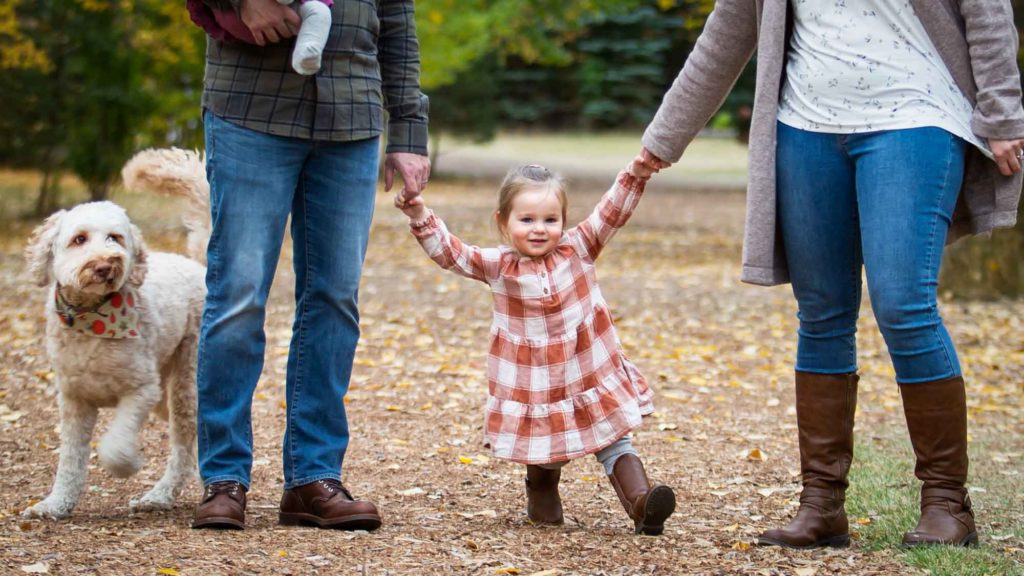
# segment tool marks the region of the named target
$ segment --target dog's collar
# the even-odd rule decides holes
[[[68,303],[60,293],[59,284],[54,291],[54,300],[56,313],[62,324],[69,329],[92,336],[113,339],[133,339],[139,337],[139,315],[136,294],[132,289],[126,286],[119,291],[109,294],[101,301],[93,306],[83,307],[76,307]]]

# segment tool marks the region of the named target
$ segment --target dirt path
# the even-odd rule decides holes
[[[277,527],[276,508],[282,484],[278,452],[284,424],[284,372],[292,307],[290,259],[284,258],[269,306],[266,367],[254,401],[255,464],[247,531],[240,533],[193,532],[187,526],[200,489],[195,483],[172,512],[128,516],[127,501],[158,480],[165,454],[165,426],[152,422],[143,439],[148,464],[136,478],[117,481],[96,466],[90,471],[89,488],[70,521],[22,522],[16,513],[48,492],[56,462],[56,403],[41,342],[43,293],[23,279],[19,249],[29,229],[14,227],[0,258],[0,519],[0,572],[18,574],[30,565],[57,574],[459,574],[681,574],[911,574],[891,550],[868,552],[858,545],[843,551],[786,552],[749,547],[758,532],[788,516],[798,484],[790,364],[794,351],[795,311],[787,288],[753,288],[737,283],[743,202],[740,193],[654,192],[604,255],[598,272],[627,351],[656,389],[657,412],[635,435],[651,476],[676,488],[680,504],[663,537],[634,537],[614,493],[595,460],[586,458],[565,469],[562,490],[568,521],[564,528],[535,528],[525,521],[522,468],[492,459],[480,445],[485,384],[483,369],[490,305],[486,288],[437,269],[416,246],[399,215],[381,195],[361,296],[363,336],[347,405],[353,433],[344,479],[356,495],[373,499],[386,515],[384,528],[367,535]],[[1017,468],[1024,448],[1021,413],[1024,348],[1020,344],[1024,303],[947,305],[945,315],[966,356],[973,384],[987,393],[972,398],[972,434],[975,439],[999,438]],[[867,311],[860,330],[864,371],[858,427],[865,441],[901,433],[898,400],[883,344]],[[491,244],[494,232],[485,224],[492,207],[492,189],[440,183],[431,188],[432,206],[467,240]],[[180,250],[181,241],[171,207],[124,199],[154,247]],[[592,206],[601,189],[572,192],[574,220]],[[981,507],[982,530],[990,529]]]

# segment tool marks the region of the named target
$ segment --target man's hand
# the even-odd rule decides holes
[[[1024,139],[1008,140],[1001,140],[989,139],[988,142],[991,150],[994,156],[1000,171],[1005,176],[1010,176],[1020,171],[1022,163],[1022,150],[1024,150]]]
[[[396,170],[401,175],[404,186],[404,197],[407,202],[420,194],[426,187],[429,179],[431,167],[429,158],[418,154],[401,152],[394,152],[386,155],[384,167],[384,175],[385,191],[390,191],[394,183],[394,177]]]
[[[267,43],[276,43],[283,39],[293,37],[301,24],[301,20],[297,12],[287,5],[280,4],[275,0],[242,0],[240,15],[243,23],[250,29],[257,44],[264,47]]]
[[[424,220],[429,216],[429,212],[425,206],[422,196],[417,194],[415,197],[408,198],[405,189],[398,191],[394,199],[394,205],[398,208],[412,221],[420,221]]]

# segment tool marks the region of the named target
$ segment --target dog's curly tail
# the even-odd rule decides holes
[[[205,265],[207,246],[211,233],[209,198],[209,187],[206,176],[204,155],[198,152],[174,148],[144,150],[136,154],[122,169],[122,177],[126,190],[152,192],[165,195],[185,197],[189,201],[181,219],[188,231],[187,254],[191,258]]]

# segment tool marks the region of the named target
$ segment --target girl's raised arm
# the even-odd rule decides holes
[[[443,221],[431,211],[423,221],[410,221],[410,228],[424,250],[432,260],[445,269],[465,277],[487,282],[489,278],[497,275],[500,266],[501,250],[496,248],[485,249],[464,243],[456,236],[450,233]]]
[[[639,202],[645,188],[646,180],[636,177],[628,170],[624,170],[619,173],[613,186],[606,192],[590,215],[581,223],[567,232],[586,256],[593,260],[597,258],[603,248],[620,228],[626,224]]]

